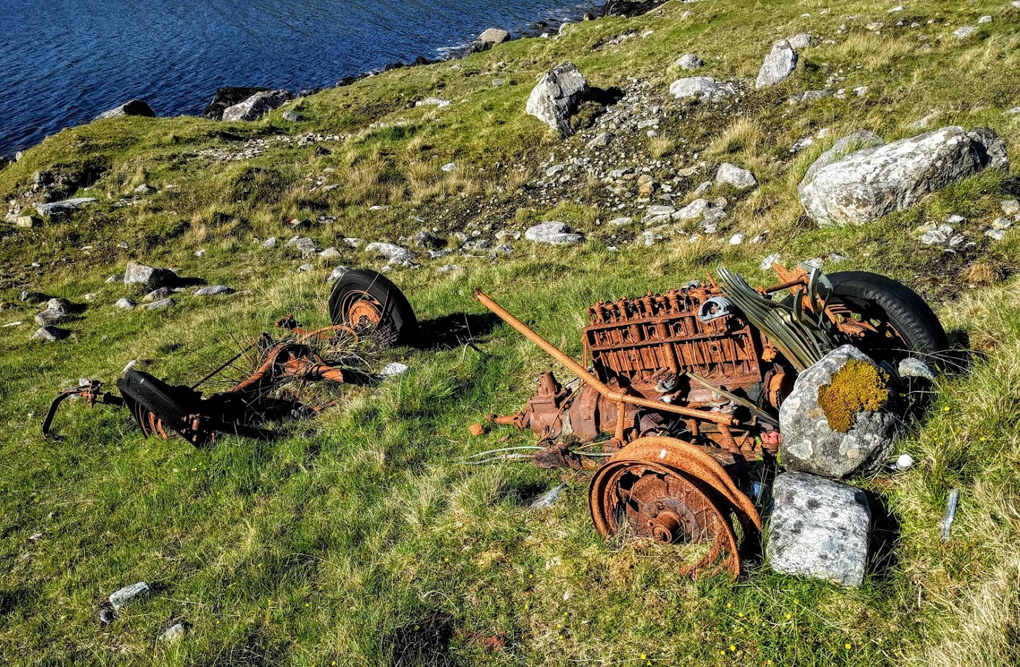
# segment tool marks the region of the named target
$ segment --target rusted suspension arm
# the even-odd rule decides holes
[[[553,358],[562,364],[586,383],[592,386],[607,400],[618,404],[624,403],[664,412],[668,412],[712,422],[725,426],[737,425],[738,421],[732,417],[723,414],[693,409],[625,394],[609,387],[566,354],[547,341],[485,294],[477,287],[474,291],[475,298],[483,305]],[[624,420],[620,418],[621,426]]]

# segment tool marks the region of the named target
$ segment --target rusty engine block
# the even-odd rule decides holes
[[[763,450],[774,451],[778,443],[775,420],[770,418],[792,386],[794,376],[771,342],[730,305],[717,285],[710,283],[611,302],[599,302],[588,309],[590,323],[583,332],[585,358],[597,378],[607,386],[634,397],[704,412],[697,416],[673,415],[633,404],[623,405],[625,441],[649,435],[682,433],[687,440],[757,459]],[[520,413],[506,417],[490,417],[494,422],[531,430],[547,441],[570,434],[589,441],[601,433],[619,431],[620,404],[606,399],[594,386],[586,385],[576,391],[560,386],[551,372],[541,375],[538,391]],[[731,419],[739,410],[741,427],[732,427]],[[714,413],[719,419],[704,419]]]

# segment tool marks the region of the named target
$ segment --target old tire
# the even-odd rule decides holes
[[[850,271],[827,275],[833,286],[830,298],[867,317],[886,321],[901,340],[875,340],[871,349],[863,350],[868,354],[891,361],[914,355],[924,358],[937,360],[949,347],[948,338],[943,327],[935,314],[923,298],[901,283],[882,275],[866,272]]]
[[[346,325],[358,331],[377,335],[378,339],[387,344],[407,344],[417,329],[417,320],[410,305],[400,289],[384,276],[372,270],[360,269],[344,273],[333,285],[329,299],[329,313],[333,325]]]

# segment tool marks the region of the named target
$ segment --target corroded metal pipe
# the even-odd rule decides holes
[[[474,289],[474,296],[479,302],[553,358],[559,362],[585,382],[593,387],[609,401],[617,404],[626,403],[654,410],[673,413],[728,426],[739,424],[734,418],[723,414],[698,410],[628,395],[609,387],[570,357],[542,337],[477,288]]]

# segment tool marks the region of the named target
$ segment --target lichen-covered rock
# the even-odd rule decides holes
[[[827,580],[847,586],[860,586],[863,582],[868,557],[870,509],[864,492],[853,487],[804,473],[789,472],[778,475],[773,486],[774,505],[770,521],[766,553],[769,564],[775,571]]]
[[[926,195],[986,168],[1008,169],[1008,160],[1004,142],[991,130],[981,128],[969,132],[958,126],[951,126],[881,146],[862,149],[820,167],[812,166],[798,189],[804,210],[821,226],[859,224],[875,220],[889,213],[912,206]]]
[[[676,65],[685,70],[694,70],[703,67],[704,63],[702,59],[695,54],[685,54],[677,60]]]
[[[805,187],[813,181],[815,175],[822,169],[844,158],[852,153],[866,149],[879,147],[884,144],[883,140],[876,134],[867,130],[861,130],[838,140],[827,150],[820,155],[810,166],[798,186],[798,193],[802,194]]]
[[[65,215],[71,213],[84,206],[96,202],[95,198],[83,197],[85,198],[76,198],[41,204],[36,205],[36,209],[40,215],[44,216]]]
[[[281,106],[291,99],[292,95],[287,90],[273,90],[256,93],[242,102],[226,108],[222,114],[222,121],[251,121],[256,120],[273,110]]]
[[[787,78],[794,72],[799,57],[788,40],[779,40],[774,46],[763,62],[756,80],[756,88],[760,89],[778,84]]]
[[[897,420],[892,411],[894,399],[889,376],[863,352],[849,345],[845,345],[831,352],[818,362],[799,374],[793,390],[781,406],[779,416],[782,441],[780,448],[780,461],[787,469],[840,478],[864,471],[879,463],[890,448]]]
[[[543,77],[532,91],[526,105],[526,112],[545,123],[565,137],[574,133],[570,123],[570,119],[590,93],[590,89],[585,78],[574,64],[568,62],[555,67]]]
[[[697,99],[703,101],[718,101],[736,94],[733,85],[727,82],[721,82],[711,77],[689,77],[674,81],[670,86],[669,93],[679,99]]]

